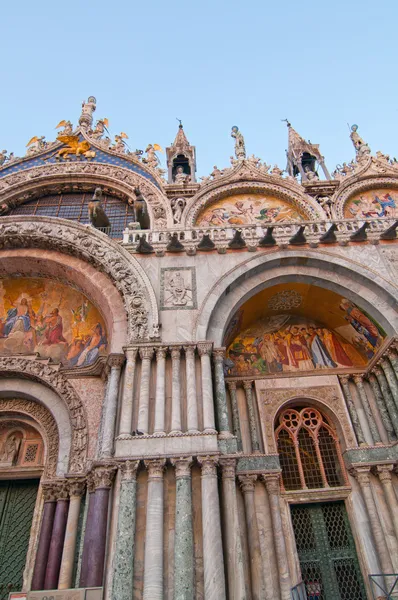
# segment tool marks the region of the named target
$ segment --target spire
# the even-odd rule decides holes
[[[196,162],[196,156],[195,147],[191,146],[185,134],[181,120],[177,119],[179,122],[178,130],[174,141],[171,146],[166,148],[167,163],[168,169],[168,184],[185,185],[191,182],[195,182]]]
[[[317,171],[317,162],[322,168],[326,179],[331,179],[330,175],[324,163],[324,158],[321,153],[318,145],[305,140],[292,126],[290,122],[286,119],[288,130],[287,170],[290,175],[294,177],[300,174],[302,181],[318,180],[319,178]]]

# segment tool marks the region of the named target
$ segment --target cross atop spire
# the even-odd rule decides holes
[[[168,183],[173,184],[182,185],[191,182],[195,182],[196,162],[196,158],[195,147],[190,145],[183,128],[182,120],[178,119],[179,123],[178,130],[174,141],[172,145],[166,149],[168,172]]]
[[[331,179],[330,175],[324,163],[324,158],[321,153],[318,145],[305,140],[292,126],[290,122],[286,119],[288,130],[287,170],[291,176],[301,175],[301,181],[307,181],[320,179],[317,172],[317,162],[322,168],[326,179]]]

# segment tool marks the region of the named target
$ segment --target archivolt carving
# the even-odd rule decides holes
[[[311,400],[321,405],[320,409],[322,412],[322,406],[326,406],[333,414],[335,423],[341,427],[347,447],[356,447],[356,441],[342,400],[337,391],[337,386],[324,386],[295,389],[290,388],[272,389],[266,389],[256,388],[259,400],[261,418],[263,426],[263,431],[266,437],[269,454],[277,451],[275,442],[274,429],[275,419],[278,412],[286,403],[294,400],[299,401],[304,399],[311,405]]]
[[[126,198],[135,198],[134,188],[139,187],[146,201],[153,229],[162,229],[173,224],[173,217],[170,205],[162,191],[154,184],[144,177],[126,168],[109,164],[104,164],[93,162],[62,162],[55,164],[50,164],[35,167],[13,173],[0,178],[0,205],[5,204],[14,207],[40,195],[48,191],[54,193],[68,189],[81,189],[82,185],[86,186],[91,183],[91,187],[101,184],[105,190],[109,189],[117,192],[119,196]]]
[[[29,217],[28,221],[11,217],[2,217],[0,224],[0,248],[42,248],[54,250],[78,257],[93,265],[99,270],[110,276],[123,298],[128,318],[128,343],[137,340],[144,340],[153,336],[149,329],[150,324],[154,329],[158,324],[158,315],[156,298],[151,285],[145,273],[136,260],[119,245],[103,234],[98,232],[94,228],[74,223],[67,224],[61,219],[42,217]]]
[[[87,454],[88,437],[87,422],[84,408],[75,390],[61,372],[55,370],[50,366],[41,362],[27,359],[20,357],[0,357],[0,372],[7,373],[15,373],[38,381],[45,384],[56,392],[63,400],[68,407],[72,431],[72,446],[69,464],[69,470],[72,472],[81,472],[85,470],[85,465]]]
[[[56,473],[59,441],[58,431],[56,423],[50,412],[42,405],[33,401],[22,399],[8,399],[0,399],[0,413],[6,412],[17,413],[28,415],[37,422],[39,423],[45,433],[47,448],[47,454],[44,472],[45,478],[55,477]]]

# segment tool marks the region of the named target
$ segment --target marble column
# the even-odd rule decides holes
[[[103,583],[107,528],[108,524],[108,513],[110,492],[117,467],[113,465],[103,465],[94,467],[93,475],[95,490],[95,500],[92,521],[92,533],[90,542],[90,551],[88,560],[87,587],[101,587]]]
[[[240,425],[239,413],[237,399],[237,392],[236,394],[237,385],[236,381],[228,381],[228,387],[230,395],[231,406],[232,418],[233,434],[237,439],[237,445],[238,451],[242,451],[242,441]]]
[[[398,378],[398,363],[397,346],[398,346],[397,342],[394,342],[393,348],[389,348],[388,352],[387,350],[387,355],[391,363],[394,370],[394,372],[397,378]]]
[[[394,468],[394,466],[390,464],[385,465],[378,465],[377,468],[378,477],[382,484],[386,498],[388,506],[390,510],[392,520],[397,541],[398,539],[398,500],[394,488],[391,474]]]
[[[365,503],[376,548],[375,549],[377,553],[382,571],[385,574],[389,574],[393,573],[393,567],[383,530],[379,519],[378,512],[371,488],[370,473],[370,467],[365,467],[361,468],[357,468],[354,474],[357,479],[360,486]]]
[[[244,572],[243,559],[243,554],[239,521],[236,488],[236,459],[221,459],[220,464],[222,468],[222,499],[225,540],[225,548],[226,554],[229,600],[241,600],[247,597]]]
[[[273,474],[271,475],[263,475],[263,479],[268,493],[275,546],[278,567],[280,591],[281,600],[291,600],[290,592],[291,588],[291,583],[287,556],[287,552],[282,522],[280,503],[280,483],[279,474]]]
[[[215,378],[215,399],[217,415],[219,436],[223,438],[228,438],[232,437],[229,425],[227,401],[224,374],[224,366],[225,348],[218,348],[213,351]]]
[[[175,458],[171,462],[175,468],[176,484],[175,531],[174,550],[174,600],[194,600],[195,596],[194,546],[193,533],[192,497],[191,474],[192,457]]]
[[[379,410],[383,425],[386,431],[388,438],[389,442],[393,442],[398,439],[394,429],[394,427],[387,409],[387,407],[380,388],[377,380],[375,374],[371,373],[367,376],[370,384]],[[397,428],[398,426],[398,414],[397,416]]]
[[[41,483],[44,500],[43,513],[37,550],[31,586],[31,591],[44,589],[44,582],[49,552],[55,512],[56,508],[56,486],[52,483]]]
[[[92,539],[95,534],[94,529],[95,501],[95,486],[93,473],[90,473],[87,478],[87,482],[88,498],[85,499],[88,504],[87,515],[84,534],[83,548],[82,555],[80,573],[80,582],[79,584],[82,588],[87,586],[87,581],[89,566],[89,561],[92,544]]]
[[[140,357],[142,362],[141,365],[141,380],[140,384],[139,407],[137,429],[144,434],[148,434],[149,428],[149,405],[150,383],[150,379],[151,361],[154,351],[152,347],[143,347],[139,349]]]
[[[380,366],[376,366],[372,371],[375,375],[379,384],[381,391],[383,397],[390,417],[392,423],[396,434],[398,437],[398,412],[391,394],[387,380],[383,371]]]
[[[381,444],[381,439],[370,405],[362,379],[362,375],[354,375],[353,379],[356,385],[362,405],[364,409],[369,427],[371,435],[372,435],[373,443],[377,444]]]
[[[84,492],[86,483],[84,479],[77,478],[69,480],[67,484],[69,495],[69,508],[61,564],[58,585],[58,589],[68,589],[73,587],[72,582],[74,562],[76,546],[76,542],[81,503],[81,499]]]
[[[165,381],[166,363],[166,348],[160,347],[155,349],[156,355],[156,385],[155,406],[155,410],[154,433],[163,434],[165,433],[165,399],[166,385]]]
[[[260,542],[257,519],[256,513],[254,492],[255,490],[255,483],[257,479],[257,475],[251,474],[249,475],[239,476],[239,481],[244,497],[245,508],[249,547],[251,580],[252,588],[252,600],[262,600],[265,595],[262,573],[261,554]]]
[[[148,479],[147,502],[146,525],[145,551],[144,562],[144,579],[143,600],[163,600],[163,532],[164,504],[163,473],[166,461],[162,459],[144,461],[148,471]]]
[[[136,357],[138,348],[134,347],[125,349],[126,361],[126,365],[124,375],[123,396],[122,394],[119,433],[118,438],[121,439],[130,439],[132,431],[133,402],[134,390],[134,382],[136,362]]]
[[[195,357],[195,346],[184,346],[186,369],[186,385],[187,407],[187,428],[189,433],[198,433],[198,418],[197,399],[196,380]]]
[[[344,395],[347,405],[351,420],[357,440],[358,445],[362,446],[367,445],[358,416],[351,394],[349,386],[349,376],[339,376],[340,383],[341,383]]]
[[[217,458],[213,456],[197,457],[201,467],[202,497],[201,495],[202,507],[203,546],[204,580],[204,600],[226,600],[226,595],[222,538],[217,473]]]
[[[134,597],[133,580],[134,557],[135,541],[136,511],[136,477],[139,461],[125,461],[121,467],[121,479],[119,501],[119,507],[117,532],[113,565],[114,573],[112,587],[111,600],[130,600]]]
[[[182,431],[181,412],[181,387],[180,382],[181,376],[180,372],[181,366],[181,346],[170,347],[172,362],[172,396],[171,419],[171,433],[179,433]]]
[[[69,501],[68,498],[68,490],[65,482],[58,484],[57,495],[57,501],[52,532],[46,571],[44,585],[44,589],[49,590],[57,589],[59,577],[62,555],[68,512]]]
[[[124,355],[112,354],[108,357],[108,366],[110,367],[109,382],[106,391],[106,396],[104,402],[104,414],[102,440],[102,445],[101,456],[103,457],[110,458],[113,454],[117,408],[118,400],[119,388],[121,369],[125,359]]]
[[[379,363],[383,370],[396,406],[398,409],[398,386],[397,379],[391,364],[387,357],[382,357]]]
[[[209,342],[199,342],[197,345],[201,361],[202,400],[203,416],[203,431],[211,433],[216,433],[215,424],[212,378],[210,356],[212,348],[212,344]]]
[[[252,387],[252,381],[243,380],[243,385],[245,392],[248,411],[249,421],[250,435],[251,439],[252,453],[260,453],[260,446],[257,433],[257,425],[255,416]]]

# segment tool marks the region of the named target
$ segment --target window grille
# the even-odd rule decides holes
[[[282,413],[279,418],[279,424],[276,430],[277,445],[282,471],[282,479],[285,490],[310,489],[315,489],[341,486],[347,483],[346,475],[337,435],[324,416],[314,408],[308,407],[304,408],[289,408]]]

